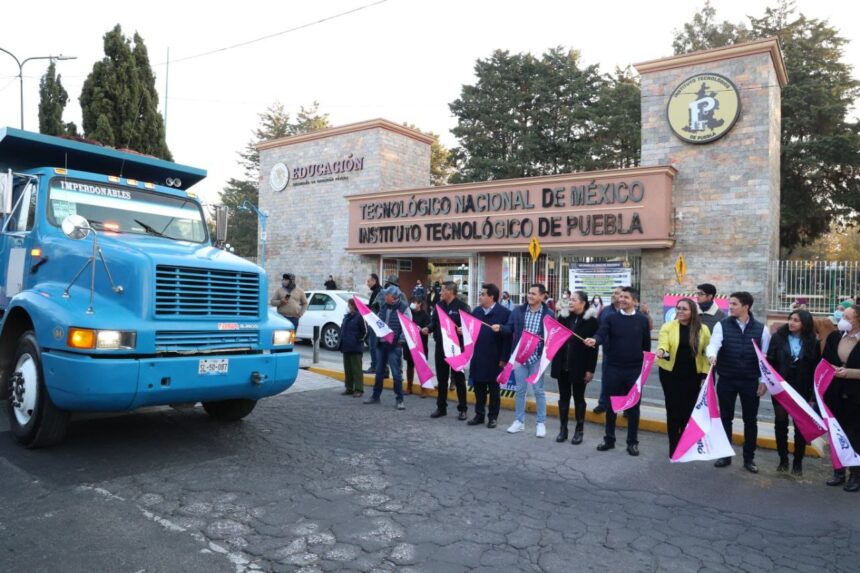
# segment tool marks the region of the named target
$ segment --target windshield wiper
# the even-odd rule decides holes
[[[165,238],[169,238],[161,232],[141,221],[137,219],[133,220],[138,224],[148,233],[156,236]]]

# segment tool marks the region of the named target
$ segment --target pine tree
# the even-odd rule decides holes
[[[39,126],[40,133],[50,135],[76,135],[77,131],[74,123],[65,124],[62,120],[63,111],[69,100],[68,94],[62,85],[61,76],[56,74],[56,65],[52,59],[47,71],[40,81]]]
[[[82,109],[82,126],[86,137],[111,146],[131,149],[171,161],[172,157],[166,143],[163,118],[157,110],[158,96],[155,87],[155,78],[150,66],[147,51],[142,38],[136,33],[131,42],[123,34],[118,25],[104,36],[104,58],[94,64],[93,69],[85,81],[79,101]]]

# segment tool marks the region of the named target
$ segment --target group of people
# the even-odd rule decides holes
[[[341,342],[346,378],[344,394],[363,397],[363,373],[375,373],[374,387],[363,403],[380,404],[384,377],[393,377],[396,408],[404,409],[402,361],[407,361],[405,394],[412,393],[416,372],[411,354],[405,346],[398,310],[418,324],[424,350],[431,334],[435,342],[436,405],[431,418],[447,416],[449,386],[456,390],[457,417],[473,426],[497,427],[500,408],[500,386],[496,380],[525,331],[538,335],[541,341],[524,363],[515,368],[510,378],[516,389],[514,420],[507,429],[508,433],[524,432],[527,393],[532,392],[536,405],[536,437],[546,436],[546,398],[543,375],[527,383],[540,369],[545,317],[550,315],[574,333],[554,356],[548,374],[558,381],[559,430],[555,441],[582,444],[586,410],[585,389],[595,376],[599,346],[603,352],[601,399],[595,411],[606,413],[603,437],[596,449],[604,453],[616,447],[616,414],[608,404],[608,396],[627,395],[641,372],[644,351],[651,351],[652,320],[634,287],[615,287],[610,305],[604,306],[583,291],[564,292],[555,313],[547,303],[548,295],[544,284],[531,284],[524,304],[512,305],[510,295],[491,283],[482,284],[475,310],[459,299],[457,283],[447,282],[432,286],[428,294],[420,284],[409,302],[392,275],[382,285],[375,273],[366,280],[371,293],[369,306],[394,333],[393,341],[379,340],[367,326],[351,300],[341,328]],[[707,283],[698,285],[695,296],[677,301],[674,318],[661,325],[655,355],[665,400],[669,455],[674,454],[692,413],[704,378],[713,366],[721,418],[727,436],[731,436],[736,402],[740,398],[743,426],[742,466],[749,472],[759,473],[755,460],[760,399],[765,393],[753,340],[777,372],[813,406],[813,373],[822,356],[836,368],[835,379],[823,398],[854,446],[860,444],[860,307],[846,302],[840,311],[837,329],[820,341],[812,315],[804,309],[792,310],[786,323],[772,333],[753,313],[753,295],[742,290],[729,295],[728,315],[715,304],[716,286]],[[461,333],[460,311],[471,314],[483,323],[468,370],[476,400],[473,417],[468,417],[466,373],[452,369],[446,361],[439,312],[445,312]],[[776,471],[802,475],[806,440],[795,427],[792,460],[789,459],[789,414],[774,400],[774,426],[779,460]],[[638,456],[639,403],[625,411],[627,422],[626,452]],[[849,472],[838,470],[827,483],[852,492],[860,490],[860,467],[851,467]],[[371,350],[371,368],[362,371],[361,359],[366,339]],[[732,464],[732,457],[718,459],[714,465],[722,469]],[[572,399],[574,423],[572,434],[568,424]],[[287,294],[296,292],[284,274]],[[289,296],[272,302],[287,305],[293,300]]]

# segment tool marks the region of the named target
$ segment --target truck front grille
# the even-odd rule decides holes
[[[260,278],[258,274],[244,272],[158,265],[156,270],[155,316],[174,317],[255,317],[259,315]]]
[[[259,332],[211,331],[156,331],[155,343],[157,352],[198,352],[223,349],[244,349],[253,347],[259,343]]]

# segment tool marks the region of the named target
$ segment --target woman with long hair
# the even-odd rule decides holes
[[[664,323],[660,330],[657,353],[660,381],[664,392],[670,455],[673,455],[694,408],[703,379],[710,367],[705,352],[711,337],[709,329],[702,323],[697,304],[692,299],[682,298],[676,304],[676,316],[674,320]]]
[[[767,358],[772,367],[808,402],[813,399],[813,381],[815,369],[821,358],[820,344],[816,336],[813,317],[807,310],[795,310],[789,314],[787,323],[775,332],[768,347]],[[778,472],[788,472],[788,422],[789,416],[785,408],[773,399],[775,436],[779,458]],[[794,456],[791,473],[798,476],[802,475],[802,462],[807,441],[795,425],[794,438]]]
[[[555,440],[560,443],[568,439],[568,421],[571,396],[573,397],[576,424],[571,444],[582,444],[586,409],[585,394],[586,385],[592,380],[597,360],[597,349],[586,346],[583,340],[594,336],[598,328],[597,313],[589,304],[587,294],[582,291],[575,291],[569,297],[567,309],[560,309],[559,321],[577,335],[569,338],[552,360],[551,377],[558,379],[560,432]]]

